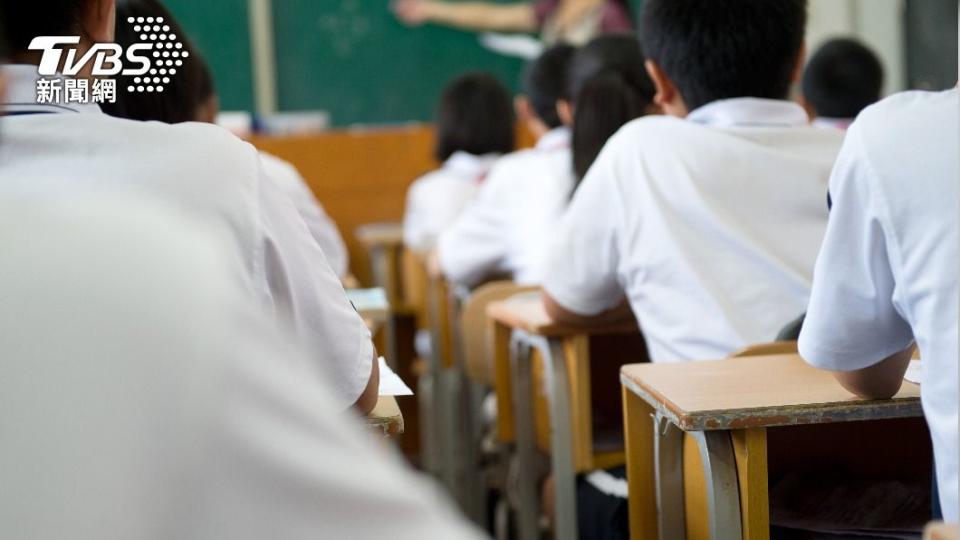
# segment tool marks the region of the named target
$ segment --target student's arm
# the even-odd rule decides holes
[[[799,340],[800,355],[810,364],[834,372],[838,381],[851,392],[869,398],[888,398],[897,393],[913,347],[912,330],[897,307],[898,290],[894,266],[899,259],[896,242],[890,242],[891,235],[884,198],[879,191],[882,187],[875,177],[862,143],[861,127],[856,124],[849,131],[830,180],[830,188],[833,204],[824,240],[816,264],[810,302]]]
[[[394,5],[394,11],[400,19],[409,24],[422,24],[428,22],[471,30],[530,32],[536,31],[538,26],[536,15],[532,4],[525,2],[510,4],[498,4],[483,2],[456,2],[419,0],[398,0]]]
[[[362,415],[367,415],[373,410],[377,403],[379,398],[379,363],[376,350],[374,351],[371,366],[371,372],[366,387],[358,399],[354,406]]]
[[[900,389],[904,375],[911,359],[914,347],[911,346],[907,349],[896,353],[876,364],[862,369],[846,372],[834,372],[835,377],[842,386],[851,392],[861,397],[869,399],[888,399],[894,396]]]

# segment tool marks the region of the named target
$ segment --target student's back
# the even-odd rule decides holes
[[[850,129],[830,185],[834,204],[823,249],[818,260],[814,291],[799,343],[804,359],[824,369],[847,372],[872,366],[916,341],[922,358],[921,393],[924,410],[933,438],[942,512],[947,521],[958,520],[958,296],[958,246],[960,242],[957,203],[960,193],[960,163],[956,149],[960,146],[960,89],[938,93],[912,92],[897,95],[865,110]]]
[[[632,122],[611,139],[578,189],[559,232],[545,285],[550,297],[564,310],[589,317],[615,308],[626,295],[647,339],[654,362],[719,359],[749,344],[772,340],[778,330],[804,310],[809,294],[815,257],[827,222],[826,191],[830,171],[843,135],[810,127],[803,108],[785,100],[801,48],[805,15],[805,2],[651,0],[645,7],[645,51],[658,69],[658,101],[675,117],[648,117]],[[753,41],[708,42],[705,36],[729,35],[752,19]],[[729,58],[749,57],[753,59],[731,75]],[[718,33],[692,29],[705,21],[711,21]],[[687,55],[705,59],[701,63],[689,63]],[[738,96],[763,95],[763,99]]]
[[[443,164],[440,168],[416,180],[408,190],[403,225],[405,245],[417,251],[427,251],[433,248],[439,236],[456,218],[464,207],[474,196],[494,163],[501,155],[514,150],[514,126],[509,93],[500,82],[490,75],[482,73],[469,73],[452,80],[444,90],[436,116],[434,157]]]

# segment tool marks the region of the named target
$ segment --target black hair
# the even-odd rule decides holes
[[[878,56],[869,48],[857,40],[842,38],[828,41],[812,56],[805,70],[802,83],[803,93],[806,100],[813,108],[818,116],[834,118],[854,118],[866,107],[878,101],[881,97],[884,80],[884,68]]]
[[[692,110],[717,100],[742,97],[784,99],[788,97],[796,64],[803,46],[807,17],[807,0],[646,0],[641,20],[641,34],[645,54],[660,67],[677,87],[688,109]]]
[[[213,94],[212,80],[208,68],[174,17],[159,0],[117,0],[116,29],[116,44],[126,47],[140,42],[139,35],[127,21],[128,17],[162,17],[179,42],[183,44],[183,50],[190,55],[183,59],[175,74],[158,74],[170,80],[163,84],[163,92],[128,92],[127,87],[142,85],[133,76],[118,76],[117,103],[106,103],[101,106],[104,112],[112,116],[135,120],[177,123],[196,120],[197,111]]]
[[[0,21],[5,21],[8,43],[12,54],[25,53],[33,39],[39,36],[54,36],[81,35],[81,21],[85,11],[90,8],[93,0],[0,0]]]
[[[565,44],[559,44],[548,49],[526,67],[523,78],[523,90],[537,115],[550,129],[561,126],[562,122],[557,112],[557,101],[564,97],[568,68],[570,62],[576,50],[573,46]]]
[[[484,73],[476,72],[463,75],[450,82],[444,89],[436,115],[436,136],[435,157],[443,162],[456,152],[461,151],[476,155],[511,152],[514,148],[514,117],[510,93],[494,76]]]
[[[652,105],[655,89],[644,68],[644,56],[638,39],[631,34],[608,34],[596,38],[576,52],[570,66],[565,97],[575,108],[572,139],[573,165],[578,183],[584,177],[609,138],[628,122],[645,114]]]

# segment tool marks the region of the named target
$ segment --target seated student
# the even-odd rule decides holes
[[[522,85],[525,96],[517,100],[518,112],[526,127],[538,139],[534,149],[521,150],[505,156],[494,165],[475,198],[438,240],[438,263],[447,280],[473,287],[492,275],[510,275],[522,283],[535,283],[539,280],[540,264],[535,247],[547,233],[543,229],[566,204],[573,182],[571,165],[570,132],[558,114],[557,102],[563,97],[568,65],[575,49],[567,45],[558,45],[547,50],[525,69]]]
[[[884,69],[881,61],[871,49],[854,39],[838,38],[824,43],[811,58],[804,72],[802,80],[802,103],[809,112],[815,126],[821,127],[845,129],[864,108],[880,100],[884,82]]]
[[[441,232],[453,222],[467,203],[472,199],[494,163],[501,155],[514,149],[514,119],[509,93],[493,76],[482,73],[472,73],[455,78],[444,90],[436,116],[435,157],[443,164],[441,168],[422,177],[414,182],[408,190],[403,226],[404,243],[413,250],[425,252],[433,248]]]
[[[537,84],[551,67],[558,72],[552,78],[558,82],[552,95],[552,108],[541,98],[541,115],[574,128],[558,127],[541,139],[536,148],[505,157],[495,165],[475,200],[441,238],[439,253],[440,266],[447,279],[473,287],[493,275],[508,275],[522,284],[539,284],[545,271],[547,248],[581,173],[585,171],[609,137],[627,122],[644,114],[651,106],[654,88],[643,68],[643,58],[638,40],[629,34],[600,36],[574,54],[562,71],[554,60],[563,49],[550,50],[531,67],[527,81],[528,93],[543,95]]]
[[[114,3],[91,0],[52,0],[44,3],[0,0],[0,18],[8,28],[14,65],[2,66],[9,83],[8,96],[0,108],[0,131],[5,139],[0,151],[0,192],[25,188],[54,198],[89,192],[129,192],[170,202],[186,213],[220,220],[232,234],[237,250],[234,272],[243,277],[249,294],[279,318],[290,320],[310,353],[317,371],[324,371],[336,389],[336,403],[345,408],[354,404],[366,413],[377,401],[378,379],[376,355],[366,326],[348,301],[338,279],[291,203],[262,173],[257,151],[218,127],[193,124],[173,126],[157,123],[128,121],[105,116],[96,104],[68,102],[63,94],[53,104],[38,100],[38,67],[42,54],[28,49],[36,36],[82,36],[75,48],[79,59],[96,43],[111,43],[115,34]],[[77,76],[90,82],[92,68],[89,62]]]
[[[958,243],[960,239],[957,204],[960,193],[960,163],[957,152],[960,147],[960,89],[938,93],[910,92],[894,96],[864,111],[849,130],[830,182],[833,206],[823,246],[818,257],[808,313],[798,344],[804,360],[818,367],[834,371],[839,382],[855,394],[874,399],[886,399],[898,392],[915,343],[922,355],[921,400],[933,441],[940,506],[944,520],[955,523],[960,517],[958,490],[958,333]]]
[[[546,310],[557,320],[571,325],[587,325],[630,317],[629,307],[641,325],[652,361],[663,362],[720,359],[752,343],[771,341],[779,329],[805,308],[811,284],[814,261],[826,226],[827,210],[823,200],[827,182],[843,133],[812,128],[803,108],[787,99],[790,87],[801,69],[806,16],[806,0],[648,0],[645,4],[641,34],[649,72],[657,88],[656,100],[668,116],[648,116],[628,124],[608,142],[578,189],[556,235],[544,282]]]
[[[137,120],[152,120],[170,123],[193,121],[215,123],[219,108],[219,102],[209,67],[192,45],[185,32],[172,15],[158,0],[118,0],[117,5],[117,22],[115,42],[125,48],[141,42],[140,35],[127,20],[131,17],[161,17],[183,44],[183,49],[190,55],[178,73],[172,77],[162,93],[139,93],[121,92],[116,103],[105,104],[103,109],[108,115]],[[261,150],[260,155],[264,171],[290,199],[323,251],[331,267],[339,277],[344,278],[349,272],[349,258],[345,244],[336,226],[323,209],[302,177],[293,165]],[[119,77],[119,87],[124,88],[135,83],[133,76]]]
[[[415,477],[357,428],[353,416],[337,410],[343,403],[322,372],[319,378],[290,336],[275,327],[249,293],[245,277],[236,272],[237,246],[212,223],[192,220],[180,210],[138,198],[74,193],[59,200],[35,192],[20,196],[6,189],[0,203],[0,299],[0,358],[0,479],[0,539],[114,539],[118,540],[316,538],[481,538],[428,483]]]

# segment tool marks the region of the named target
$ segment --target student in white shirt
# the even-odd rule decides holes
[[[873,399],[885,399],[898,392],[915,344],[922,356],[921,399],[933,440],[940,505],[946,522],[960,519],[958,492],[958,357],[958,245],[960,241],[957,202],[960,197],[960,89],[938,93],[912,92],[896,95],[864,111],[849,130],[829,185],[833,203],[825,239],[818,258],[809,308],[799,341],[800,353],[810,364],[836,372],[837,379],[852,392]]]
[[[318,377],[300,351],[250,297],[245,277],[236,272],[237,251],[231,233],[212,223],[191,220],[180,210],[134,198],[69,194],[56,198],[45,194],[19,195],[8,189],[0,201],[0,324],[3,329],[0,351],[0,537],[7,539],[206,540],[353,538],[430,539],[481,539],[428,482],[417,478],[357,427],[355,416],[338,410],[342,403],[324,376]]]
[[[627,125],[610,140],[579,187],[558,230],[544,283],[548,313],[567,324],[592,324],[629,317],[628,306],[641,325],[653,362],[671,362],[722,358],[749,344],[773,340],[778,330],[804,310],[810,291],[814,261],[825,229],[827,180],[843,134],[810,127],[804,109],[786,98],[801,68],[806,14],[805,0],[649,0],[645,5],[642,36],[647,68],[657,88],[656,101],[668,115],[644,117]]]
[[[880,58],[868,47],[855,39],[839,38],[827,41],[813,55],[805,68],[802,80],[802,93],[801,102],[808,111],[816,127],[846,129],[864,108],[880,100],[884,82],[884,69]]]
[[[37,103],[37,65],[5,65],[9,86],[0,127],[5,141],[0,150],[0,191],[23,189],[53,197],[106,192],[128,192],[169,201],[185,212],[218,219],[230,228],[236,245],[235,272],[244,279],[248,293],[281,319],[290,320],[309,352],[315,370],[324,372],[337,391],[334,401],[344,409],[352,404],[367,412],[377,402],[378,372],[369,332],[350,304],[322,252],[288,199],[263,173],[256,150],[218,127],[198,125],[171,126],[157,123],[129,121],[108,117],[95,104]],[[78,58],[96,42],[111,42],[114,35],[114,2],[58,0],[44,3],[0,0],[0,15],[10,34],[14,61],[37,62],[39,56],[27,50],[34,36],[82,36]],[[89,62],[78,76],[89,80],[91,69]]]
[[[547,50],[526,68],[523,79],[523,96],[517,99],[518,114],[526,127],[537,139],[536,147],[511,153],[496,162],[473,200],[447,230],[442,233],[437,246],[440,269],[449,281],[473,287],[493,275],[509,275],[521,283],[538,283],[541,270],[540,244],[566,204],[573,184],[570,145],[570,131],[559,116],[557,104],[564,96],[568,65],[576,49],[568,45],[558,45]]]
[[[131,18],[161,17],[184,46],[181,50],[189,54],[176,76],[170,79],[163,92],[141,93],[120,92],[117,103],[104,104],[103,111],[112,116],[145,121],[155,120],[172,124],[191,121],[215,123],[219,110],[219,102],[212,75],[205,61],[192,45],[186,33],[173,16],[158,0],[121,0],[117,5],[117,18],[115,42],[125,48],[140,43],[140,35],[127,20]],[[342,279],[349,274],[349,258],[346,246],[335,224],[326,213],[301,175],[293,165],[261,150],[260,154],[265,174],[288,196],[322,250],[334,272]],[[122,88],[135,84],[135,76],[121,76],[117,83]]]
[[[404,242],[408,248],[422,252],[433,250],[439,236],[456,218],[467,203],[472,199],[494,163],[501,155],[514,149],[514,118],[509,93],[497,79],[485,73],[470,73],[456,78],[447,85],[442,94],[435,121],[436,139],[434,154],[443,167],[416,180],[408,190],[403,225]]]

